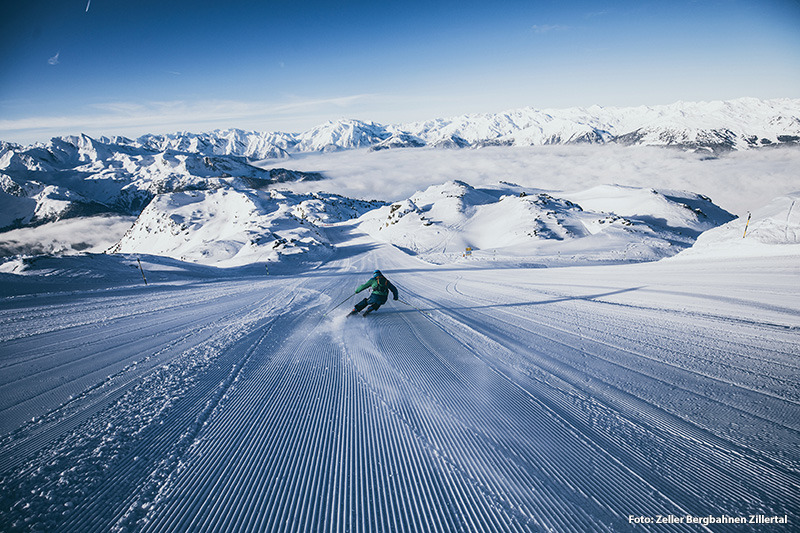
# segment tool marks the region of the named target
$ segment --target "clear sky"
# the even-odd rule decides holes
[[[723,100],[747,96],[765,98],[800,97],[800,0],[519,1],[419,0],[280,1],[88,0],[24,0],[5,6],[0,19],[0,140],[27,143],[69,134],[137,136],[146,133],[200,132],[220,128],[300,132],[331,119],[353,118],[389,124],[471,113],[497,112],[521,107],[558,108],[593,105],[624,106],[668,104],[677,101]]]

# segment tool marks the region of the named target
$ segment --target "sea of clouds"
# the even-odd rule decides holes
[[[493,147],[478,149],[449,150],[421,148],[378,151],[358,150],[334,153],[314,154],[279,162],[263,162],[265,168],[284,166],[296,170],[321,172],[330,179],[324,182],[294,184],[292,188],[302,193],[320,189],[362,199],[401,200],[428,186],[458,179],[477,187],[503,181],[553,192],[579,192],[605,183],[659,189],[685,190],[708,196],[717,204],[738,217],[769,203],[776,197],[799,190],[800,148],[767,149],[732,152],[718,157],[666,148],[631,146],[601,145],[585,146]]]

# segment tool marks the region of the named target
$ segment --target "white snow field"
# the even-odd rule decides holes
[[[787,531],[800,529],[800,267],[795,244],[768,255],[691,254],[649,263],[533,269],[486,258],[433,266],[362,233],[354,220],[319,229],[335,247],[329,260],[313,268],[267,276],[260,270],[238,269],[216,279],[201,268],[189,273],[149,257],[149,286],[127,263],[104,277],[58,282],[45,275],[30,287],[5,287],[0,318],[0,531],[266,531],[343,532],[466,531]],[[368,317],[346,317],[354,288],[365,280],[379,267],[399,288],[401,296]],[[81,256],[43,262],[42,271],[66,278],[89,271]]]

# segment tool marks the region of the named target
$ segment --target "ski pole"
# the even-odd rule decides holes
[[[323,316],[325,316],[329,313],[337,308],[346,302],[356,294],[355,292],[349,296],[338,304],[323,314]]]
[[[398,299],[398,301],[410,307],[411,307],[421,313],[426,315],[431,316],[430,313],[427,312],[403,300]]]
[[[405,301],[398,298],[397,301],[398,301],[412,308],[425,315],[430,316],[431,316],[429,312],[424,311],[413,305]]]

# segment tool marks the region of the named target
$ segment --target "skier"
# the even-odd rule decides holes
[[[372,277],[365,283],[357,287],[355,292],[358,293],[367,288],[371,288],[371,295],[356,304],[348,316],[361,312],[365,307],[369,306],[362,316],[364,316],[376,310],[387,301],[389,291],[392,292],[394,300],[398,300],[398,290],[379,270],[375,270]]]

